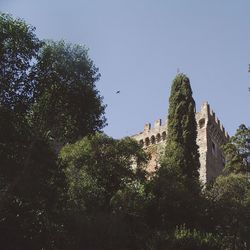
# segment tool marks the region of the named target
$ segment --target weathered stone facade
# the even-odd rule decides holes
[[[200,179],[203,183],[207,183],[222,173],[222,170],[224,166],[224,159],[223,154],[220,147],[228,141],[229,137],[224,128],[217,117],[216,117],[214,112],[210,109],[209,104],[206,102],[201,105],[201,111],[196,113],[197,129],[198,134],[197,137],[197,143],[199,147],[200,159]],[[167,122],[162,124],[161,118],[155,122],[154,127],[149,123],[144,126],[144,131],[132,136],[136,140],[140,143],[147,152],[151,155],[151,159],[148,164],[148,172],[154,172],[159,165],[159,161],[160,157],[164,151],[164,148],[166,144],[167,134]]]

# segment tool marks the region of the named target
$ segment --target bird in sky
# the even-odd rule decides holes
[[[120,92],[120,90],[116,91],[116,94],[119,94]]]

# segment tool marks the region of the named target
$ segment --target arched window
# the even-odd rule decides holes
[[[142,138],[139,142],[139,143],[141,146],[142,148],[144,146],[144,142]]]
[[[205,119],[203,118],[199,120],[199,127],[200,129],[204,127],[205,125]]]
[[[155,136],[153,136],[155,135],[151,136],[151,143],[154,144],[155,144]]]
[[[156,135],[156,140],[158,144],[161,140],[161,137],[159,133]]]
[[[165,141],[166,139],[166,132],[163,132],[162,135],[162,140]]]
[[[150,142],[149,138],[147,137],[145,140],[145,146],[149,146]]]

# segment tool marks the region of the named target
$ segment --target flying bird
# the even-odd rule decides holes
[[[120,90],[116,91],[116,94],[119,94],[120,92]]]

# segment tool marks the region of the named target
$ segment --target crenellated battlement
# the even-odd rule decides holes
[[[213,124],[225,138],[227,141],[230,138],[228,133],[226,132],[224,127],[219,119],[216,115],[214,111],[211,109],[209,104],[207,103],[209,102],[204,102],[201,107],[201,111],[196,114],[196,118],[198,113],[204,116],[208,119],[208,124]]]
[[[140,144],[144,146],[142,147],[147,147],[153,144],[157,144],[162,142],[166,140],[167,132],[167,121],[163,124],[161,119],[159,119],[154,122],[154,126],[152,128],[151,123],[145,123],[143,132],[141,132],[132,136],[132,138],[133,138],[140,142]],[[210,105],[206,102],[204,102],[201,107],[201,111],[196,113],[197,129],[198,131],[204,127],[202,126],[208,126],[212,123],[212,128],[216,128],[221,136],[223,141],[228,140],[229,136],[225,129],[218,118],[219,117],[216,117],[215,113],[211,108],[210,110]]]
[[[204,102],[201,106],[201,111],[196,113],[197,131],[197,143],[199,147],[200,159],[200,179],[205,183],[210,180],[214,178],[220,174],[223,168],[224,164],[224,158],[222,153],[220,147],[229,140],[229,136],[225,129],[213,110],[209,106],[208,102]],[[163,124],[161,119],[159,119],[154,122],[153,128],[150,123],[145,124],[143,131],[131,137],[138,141],[145,150],[149,152],[152,157],[148,165],[148,171],[153,172],[157,166],[159,157],[166,144],[167,136],[167,121]]]
[[[162,124],[162,120],[160,119],[159,119],[154,122],[154,127],[151,126],[151,123],[146,123],[144,126],[144,131],[132,136],[132,138],[136,139],[141,145],[145,148],[151,145],[158,144],[166,140],[167,131],[167,124]]]

